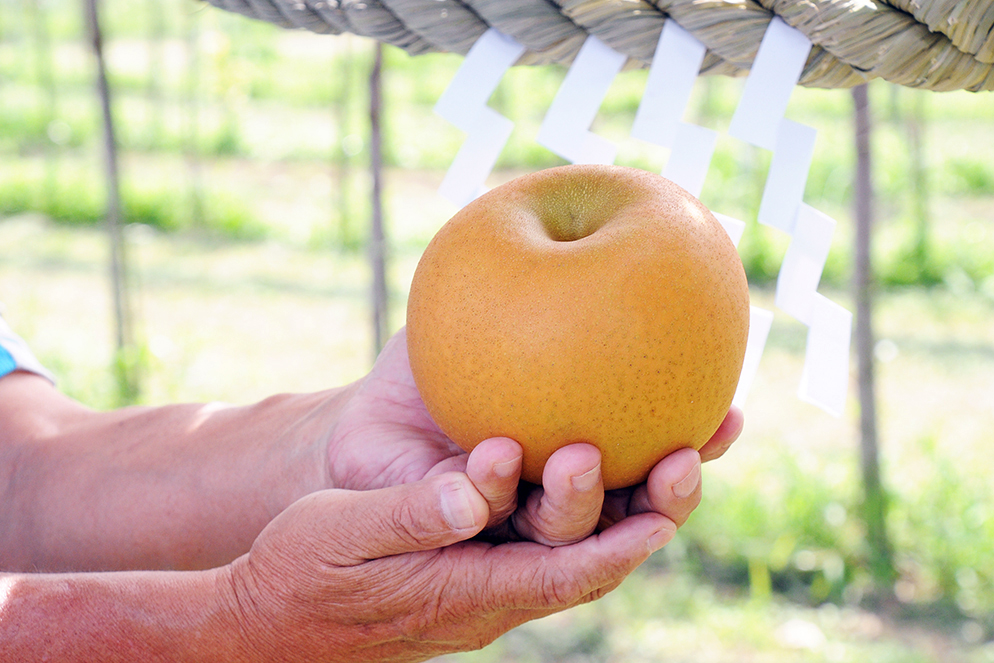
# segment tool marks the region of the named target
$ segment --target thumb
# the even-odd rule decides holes
[[[349,535],[341,538],[350,545],[340,546],[335,563],[342,565],[352,565],[387,556],[441,548],[470,538],[482,530],[490,517],[487,502],[464,473],[450,472],[416,482],[377,490],[348,492],[346,498],[335,505],[342,532]]]

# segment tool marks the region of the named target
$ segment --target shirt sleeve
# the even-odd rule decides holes
[[[4,319],[0,316],[0,378],[16,370],[28,371],[39,375],[54,383],[55,379],[52,373],[43,367],[33,354],[25,341],[13,332]]]

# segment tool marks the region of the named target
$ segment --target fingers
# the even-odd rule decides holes
[[[653,471],[646,483],[635,488],[607,492],[601,518],[598,528],[604,529],[630,515],[652,511],[667,515],[680,525],[686,521],[692,511],[699,505],[701,497],[700,480],[700,463],[716,459],[724,454],[741,433],[744,425],[744,415],[738,407],[732,406],[709,441],[695,454],[692,449],[681,449],[661,461]]]
[[[572,444],[557,450],[549,459],[543,472],[543,487],[531,492],[523,509],[518,510],[512,517],[515,530],[527,539],[552,546],[558,546],[574,543],[590,535],[597,527],[604,498],[604,494],[600,463],[600,451],[590,444]]]
[[[465,473],[467,470],[467,462],[468,456],[463,453],[445,458],[437,463],[428,470],[422,478],[428,478],[443,474],[450,472],[460,472]]]
[[[506,521],[517,508],[518,486],[522,461],[522,449],[518,443],[508,438],[492,438],[482,442],[473,449],[466,462],[465,471],[489,506],[490,516],[487,527],[494,527]]]
[[[605,497],[601,515],[598,525],[598,530],[604,530],[627,517],[629,514],[629,509],[634,491],[633,487],[608,491],[605,493]]]
[[[465,470],[487,502],[490,509],[488,532],[506,540],[508,533],[550,546],[567,545],[579,541],[598,529],[603,530],[631,515],[652,512],[664,514],[681,526],[701,501],[700,463],[720,457],[741,434],[745,418],[741,410],[733,405],[714,434],[699,452],[689,449],[679,450],[665,459],[654,469],[646,483],[635,488],[604,493],[601,477],[599,451],[591,445],[577,444],[559,449],[549,460],[543,474],[543,486],[530,494],[522,508],[518,509],[517,479],[520,473],[520,446],[506,438],[496,438],[482,442],[470,455]]]
[[[464,473],[448,473],[416,482],[372,491],[350,491],[330,490],[312,494],[313,506],[321,521],[313,525],[333,533],[325,557],[329,563],[339,566],[350,566],[370,560],[405,553],[436,549],[471,538],[483,528],[489,516],[487,502]]]
[[[660,514],[646,513],[626,519],[601,533],[574,544],[551,549],[531,543],[520,543],[494,547],[487,552],[486,560],[490,581],[486,586],[489,596],[481,597],[491,605],[501,605],[520,609],[559,610],[599,597],[616,586],[655,551],[671,541],[676,531],[676,524]]]
[[[731,445],[740,435],[744,426],[744,415],[738,407],[732,406],[722,422],[712,437],[700,450],[701,460],[705,462],[716,459],[724,454]]]
[[[677,526],[682,526],[701,501],[701,462],[699,453],[691,448],[684,448],[672,453],[655,466],[650,473],[646,483],[637,487],[633,493],[628,508],[628,515],[652,512],[664,515],[674,522]]]

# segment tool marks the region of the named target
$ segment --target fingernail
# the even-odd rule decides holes
[[[671,541],[675,535],[677,529],[664,526],[649,537],[648,542],[649,550],[653,553],[661,549]]]
[[[673,485],[673,492],[675,496],[682,499],[687,497],[694,493],[700,483],[701,477],[701,466],[699,462],[694,464],[694,466],[690,472],[680,481]]]
[[[441,506],[444,518],[451,528],[458,530],[469,529],[475,526],[475,517],[472,506],[464,485],[460,482],[452,482],[441,487]]]
[[[509,478],[519,472],[522,458],[518,457],[517,458],[507,461],[495,464],[492,469],[496,475],[501,478]]]
[[[586,492],[592,490],[598,483],[600,479],[600,465],[583,474],[571,477],[571,482],[574,489],[578,492]]]

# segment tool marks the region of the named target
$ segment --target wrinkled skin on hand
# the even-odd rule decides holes
[[[487,503],[464,474],[451,472],[413,483],[371,491],[324,490],[296,502],[267,526],[248,553],[230,566],[231,605],[236,607],[243,639],[242,660],[319,661],[340,663],[418,661],[445,653],[479,648],[521,623],[599,598],[612,589],[675,533],[676,525],[660,514],[650,513],[632,517],[578,543],[554,548],[529,542],[494,545],[468,539],[480,531],[489,518]],[[456,505],[445,506],[443,495],[454,496]]]
[[[432,421],[416,388],[409,366],[405,329],[400,331],[387,344],[369,375],[355,385],[351,399],[342,412],[328,448],[333,486],[361,490],[402,484],[454,470],[466,472],[489,503],[491,517],[485,535],[492,541],[529,539],[549,545],[571,544],[628,516],[653,511],[666,515],[681,526],[700,502],[700,462],[719,458],[739,435],[743,425],[742,413],[733,407],[711,440],[699,452],[681,448],[660,462],[643,485],[604,493],[600,478],[600,453],[593,445],[575,444],[562,448],[551,457],[544,471],[543,485],[519,489],[521,449],[515,441],[504,438],[487,439],[468,454],[451,442]]]
[[[600,478],[600,453],[593,445],[573,444],[557,451],[547,463],[542,486],[519,485],[522,448],[514,441],[502,437],[484,441],[468,455],[456,446],[433,424],[412,380],[406,350],[406,338],[401,331],[385,348],[370,375],[351,387],[328,445],[330,481],[336,488],[315,492],[297,501],[272,521],[257,538],[250,551],[229,566],[229,601],[239,622],[245,660],[358,662],[418,661],[449,652],[480,648],[518,624],[597,599],[613,589],[654,551],[666,544],[700,501],[700,461],[720,456],[739,434],[742,414],[733,408],[712,440],[699,452],[682,448],[661,461],[641,486],[605,493]]]

